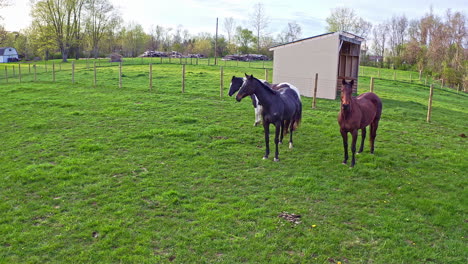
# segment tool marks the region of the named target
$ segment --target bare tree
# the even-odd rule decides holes
[[[256,3],[254,7],[254,12],[250,14],[250,23],[251,25],[254,29],[254,31],[256,38],[257,51],[260,51],[261,46],[260,44],[261,38],[265,32],[266,28],[268,27],[269,21],[269,17],[267,17],[265,13],[264,6],[262,3]]]
[[[383,59],[385,51],[387,38],[388,30],[388,24],[386,23],[382,23],[373,28],[373,49],[375,54],[382,57],[382,60],[380,61],[381,67],[383,64]]]
[[[234,18],[230,17],[229,18],[225,18],[224,21],[223,26],[225,31],[226,31],[228,38],[228,43],[231,43],[233,36],[235,32],[236,25],[235,24]]]
[[[297,24],[294,20],[293,22],[289,22],[285,29],[278,35],[278,42],[283,43],[291,42],[296,40],[300,38],[302,30],[299,24]]]
[[[121,21],[121,18],[117,14],[112,4],[107,0],[89,0],[86,4],[87,14],[85,24],[86,32],[90,40],[91,48],[92,46],[94,58],[97,58],[99,54],[99,44],[101,40],[105,33],[111,30],[115,25]]]
[[[357,15],[353,9],[344,7],[340,7],[338,8],[332,9],[330,16],[325,19],[328,24],[326,28],[328,32],[335,32],[344,31],[358,35],[359,35],[365,38],[370,32],[372,27],[371,23],[366,21]]]
[[[399,17],[397,16],[393,16],[390,21],[389,26],[389,43],[391,51],[394,57],[395,56],[400,56],[402,52],[403,46],[404,43],[407,35],[408,23],[408,19],[404,15]]]

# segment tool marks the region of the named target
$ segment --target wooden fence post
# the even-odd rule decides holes
[[[412,73],[410,73],[410,83],[412,83]]]
[[[374,90],[374,77],[371,77],[370,84],[370,92],[372,92],[373,94]]]
[[[31,65],[32,64],[28,63],[29,70],[29,74],[31,74]]]
[[[220,70],[220,98],[224,97],[223,96],[224,80],[223,68],[221,65]]]
[[[120,62],[119,65],[119,88],[122,88],[122,62]]]
[[[430,122],[431,115],[432,109],[432,105],[433,89],[433,84],[431,84],[430,87],[430,91],[428,104],[427,121],[428,122]]]
[[[426,74],[425,81],[425,85],[427,85],[427,76]]]
[[[75,84],[75,65],[73,60],[72,63],[72,84]]]
[[[37,67],[35,63],[33,67],[34,69],[34,80],[36,83],[37,79]]]
[[[186,92],[185,91],[185,65],[183,65],[182,70],[182,93]]]
[[[313,97],[313,101],[312,108],[315,109],[316,107],[316,96],[317,92],[318,80],[318,73],[316,73],[315,78],[314,90]]]
[[[152,63],[150,63],[149,66],[149,90],[152,91],[153,85],[152,70]]]
[[[395,82],[396,78],[396,71],[394,70],[393,79]]]
[[[265,68],[265,79],[267,83],[268,81],[268,70],[269,69]]]
[[[55,78],[55,64],[53,61],[52,66],[52,71],[53,81],[54,83],[56,79]]]
[[[93,64],[94,70],[94,80],[93,82],[95,88],[97,85],[97,74],[96,63],[94,60]]]
[[[7,84],[8,82],[8,73],[7,66],[5,66],[5,78]]]
[[[421,81],[422,77],[422,70],[419,70],[419,81]]]
[[[18,64],[18,72],[19,76],[18,74],[19,78],[19,79],[20,84],[22,80],[21,77],[21,64]]]
[[[12,65],[13,71],[13,77],[16,77],[16,72],[15,67],[16,66]]]

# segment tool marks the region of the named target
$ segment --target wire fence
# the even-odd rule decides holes
[[[390,80],[407,83],[423,85],[429,87],[432,85],[435,89],[443,89],[452,91],[463,92],[468,93],[468,87],[463,87],[463,84],[458,84],[454,87],[449,87],[446,80],[442,79],[435,79],[430,75],[424,74],[421,72],[406,71],[385,69],[380,68],[368,67],[361,66],[360,69],[359,76],[362,76],[377,79]]]
[[[153,66],[159,66],[159,70],[168,65],[181,68],[179,77],[172,72],[170,78],[181,78],[181,93],[186,91],[187,66],[192,69],[202,70],[202,66],[214,66],[209,69],[212,73],[219,70],[219,96],[223,97],[225,87],[230,78],[223,78],[228,74],[242,70],[249,70],[256,73],[256,77],[272,82],[272,61],[257,61],[253,62],[216,60],[212,58],[203,59],[197,58],[136,58],[127,59],[122,62],[111,62],[107,59],[83,59],[66,63],[53,61],[21,63],[8,63],[0,66],[0,84],[17,83],[35,83],[46,82],[75,84],[79,78],[79,83],[88,83],[95,87],[104,82],[108,85],[109,76],[115,86],[121,88],[126,85],[134,85],[133,81],[124,82],[123,78],[130,72],[139,74],[133,76],[147,78],[147,89],[153,91],[155,78]],[[378,87],[374,87],[374,79],[390,80],[412,84],[416,84],[430,87],[427,121],[430,123],[433,89],[443,89],[459,93],[463,91],[467,92],[466,88],[458,86],[456,90],[446,87],[443,80],[436,80],[430,76],[412,72],[383,69],[368,67],[360,67],[359,76],[370,78],[369,90],[378,93]],[[295,79],[299,83],[293,83],[298,87],[307,87],[306,90],[302,89],[301,94],[313,98],[312,108],[316,108],[316,98],[324,98],[322,89],[316,89],[321,86],[338,87],[340,80],[328,78],[316,74],[307,77],[295,76],[287,76]],[[366,85],[360,81],[360,86]],[[336,90],[327,92],[336,93]],[[3,75],[1,72],[3,66]]]

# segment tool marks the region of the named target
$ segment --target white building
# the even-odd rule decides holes
[[[18,61],[19,59],[18,54],[15,48],[11,47],[0,47],[0,63],[5,63],[13,61]]]
[[[303,96],[313,97],[315,76],[318,72],[317,98],[335,99],[338,91],[341,87],[342,79],[350,80],[354,80],[354,89],[357,93],[358,76],[361,42],[365,40],[358,36],[345,32],[332,32],[272,47],[269,51],[273,51],[274,60],[273,65],[273,83],[289,82],[297,87]]]

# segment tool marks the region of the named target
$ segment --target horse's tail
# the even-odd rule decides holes
[[[300,101],[299,100],[296,111],[293,117],[290,121],[284,121],[284,125],[285,129],[284,131],[284,135],[288,133],[289,133],[290,126],[292,131],[296,131],[299,126],[301,122],[302,116],[302,105]]]
[[[302,116],[302,104],[299,100],[298,107],[294,118],[292,127],[292,131],[296,131],[296,130],[299,126],[301,122]]]

